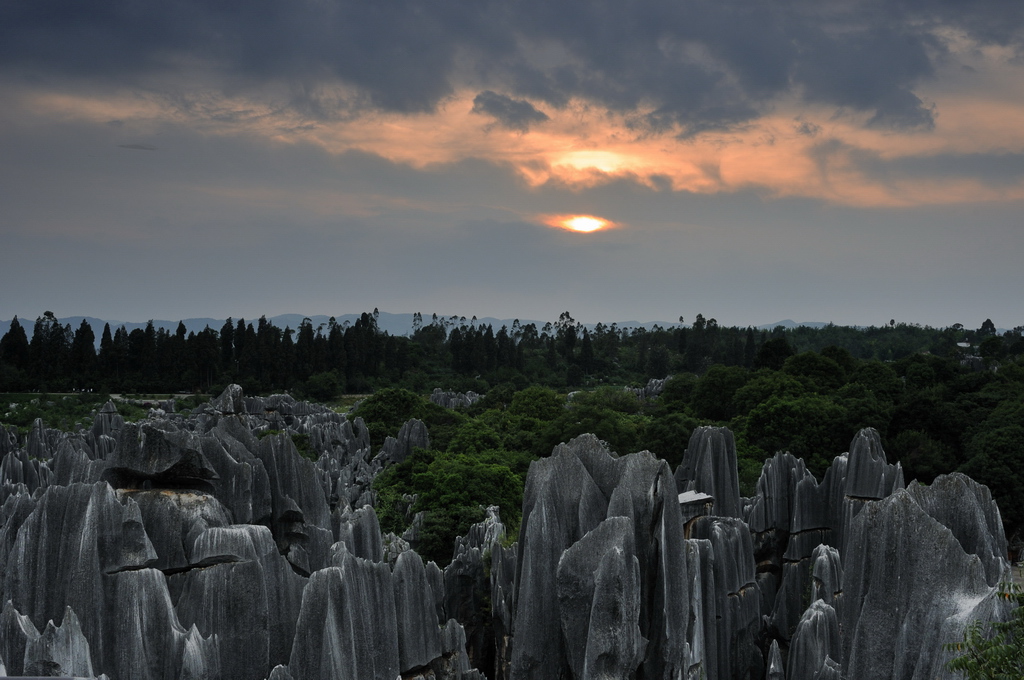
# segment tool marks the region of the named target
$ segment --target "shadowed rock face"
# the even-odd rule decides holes
[[[997,510],[987,489],[959,474],[903,489],[902,470],[888,463],[876,432],[856,434],[848,453],[837,456],[820,484],[797,458],[781,452],[765,462],[755,498],[739,499],[732,434],[721,428],[698,428],[677,475],[647,451],[616,457],[591,435],[576,438],[530,466],[518,543],[508,546],[497,508],[455,543],[453,562],[444,570],[423,562],[402,538],[381,536],[372,502],[373,476],[429,435],[420,422],[407,423],[385,453],[372,456],[365,424],[290,397],[249,398],[235,386],[188,417],[156,411],[144,423],[124,424],[112,404],[100,411],[90,431],[63,433],[35,424],[23,444],[7,430],[0,431],[0,654],[3,672],[139,678],[298,680],[306,678],[473,679],[486,667],[491,678],[715,678],[743,680],[947,677],[941,643],[958,639],[969,620],[1006,617],[994,588],[1006,571],[1006,544]],[[714,496],[712,514],[683,521],[677,494],[687,488]],[[314,460],[301,456],[287,434],[267,433],[270,428],[308,436]]]
[[[415,552],[409,551],[401,554],[396,562],[392,576],[398,634],[399,666],[402,672],[425,666],[441,655],[441,643],[433,592],[428,582],[423,562]]]
[[[787,676],[791,680],[813,680],[818,677],[829,659],[834,662],[840,656],[841,652],[838,621],[833,607],[821,600],[815,600],[804,613],[798,625],[791,644]]]
[[[358,557],[378,562],[383,560],[383,551],[380,528],[376,513],[372,506],[368,505],[352,512],[347,506],[343,511],[336,509],[332,519],[335,540],[345,543],[350,553]]]
[[[310,680],[329,677],[341,680],[394,680],[400,673],[397,620],[391,573],[386,565],[356,558],[342,549],[334,560],[336,565],[318,571],[311,576],[305,591],[296,629],[296,639],[304,642],[293,647],[289,669],[295,680]]]
[[[695,430],[690,439],[681,464],[675,475],[679,492],[695,491],[707,494],[715,498],[713,514],[724,517],[742,517],[741,509],[735,444],[732,432],[726,428],[705,426]]]
[[[415,448],[429,448],[429,437],[425,424],[417,419],[413,419],[403,424],[396,438],[390,437],[386,439],[378,456],[384,464],[393,464],[402,462],[410,455]]]
[[[643,660],[647,642],[641,634],[638,623],[640,612],[640,570],[633,543],[633,523],[628,517],[610,517],[562,553],[556,573],[556,581],[563,634],[566,638],[568,660],[574,677],[630,677]]]
[[[353,511],[347,495],[352,487],[365,494],[381,466],[369,466],[369,442],[364,424],[290,398],[248,399],[232,387],[211,406],[198,409],[190,419],[155,412],[145,422],[124,425],[111,403],[102,409],[87,436],[63,434],[38,424],[27,442],[45,460],[33,460],[13,436],[5,438],[0,467],[0,600],[7,602],[0,617],[0,660],[4,673],[126,678],[239,679],[349,677],[394,679],[401,671],[430,673],[436,680],[477,677],[466,654],[464,629],[453,620],[443,629],[444,577],[434,563],[424,566],[415,552],[396,552],[393,567],[383,561],[382,539],[372,506]],[[308,434],[320,458],[315,463],[300,456],[287,435],[256,437],[269,422],[282,423],[292,432]],[[483,529],[483,541],[501,541],[504,530]]]
[[[689,582],[686,571],[687,554],[675,483],[666,463],[644,452],[616,459],[590,434],[556,448],[551,458],[531,463],[525,495],[510,677],[563,677],[586,664],[586,654],[572,662],[563,642],[570,629],[589,631],[593,622],[562,615],[556,577],[562,554],[608,518],[624,517],[632,528],[639,579],[638,625],[640,636],[647,641],[642,672],[652,677],[671,676],[689,671],[690,654]],[[621,622],[615,637],[603,632],[606,643],[592,642],[594,650],[607,643],[617,650],[614,657],[605,656],[610,665],[621,668],[632,663],[632,654],[644,649],[629,627]],[[626,606],[633,599],[630,560],[625,550],[610,557],[606,567],[623,589],[616,606]]]
[[[848,549],[845,557],[842,618],[845,671],[852,677],[932,678],[942,670],[941,643],[960,639],[965,622],[975,619],[989,620],[993,614],[994,589],[987,581],[984,562],[978,555],[967,552],[954,531],[929,515],[917,499],[923,491],[899,491],[885,500],[866,506],[851,525],[847,545],[861,548],[857,551]],[[931,492],[940,496],[928,502],[956,507],[961,500],[951,495],[963,489],[963,485],[939,478]],[[986,532],[984,513],[960,514],[955,523],[962,536],[971,531]],[[987,540],[971,543],[987,550]]]

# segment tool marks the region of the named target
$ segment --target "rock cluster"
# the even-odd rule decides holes
[[[653,399],[659,396],[662,392],[666,384],[672,377],[670,376],[661,379],[651,378],[644,387],[626,387],[624,389],[634,394],[642,401]]]
[[[431,402],[440,406],[451,409],[468,407],[480,399],[483,396],[473,391],[462,393],[451,391],[443,391],[439,388],[435,388],[429,398]]]
[[[613,678],[714,678],[744,680],[948,677],[942,643],[959,639],[968,622],[1006,617],[997,587],[1009,569],[999,512],[988,490],[959,473],[905,486],[901,467],[888,462],[876,431],[862,430],[819,482],[799,459],[782,452],[765,461],[754,497],[740,497],[733,435],[725,428],[696,429],[677,471],[647,451],[618,456],[591,434],[560,445],[528,469],[518,542],[510,544],[497,507],[454,544],[452,562],[443,570],[409,550],[420,516],[402,538],[381,533],[374,506],[374,476],[430,442],[423,422],[410,421],[374,455],[364,423],[284,395],[256,399],[233,387],[187,416],[162,407],[140,423],[125,423],[111,402],[98,411],[91,428],[66,434],[35,423],[26,436],[0,428],[0,671],[12,675],[163,679],[302,680],[316,678],[476,679]],[[459,406],[459,399],[435,391],[435,402]]]
[[[98,412],[91,430],[67,433],[47,429],[38,421],[22,444],[4,429],[0,495],[0,658],[5,674],[123,679],[225,678],[242,680],[270,678],[474,678],[461,623],[445,616],[445,576],[406,547],[386,563],[370,485],[380,469],[427,439],[422,423],[409,423],[384,459],[372,458],[366,427],[323,408],[287,397],[249,398],[232,385],[224,393],[186,418],[162,408],[140,423],[124,423],[110,402]],[[308,458],[297,450],[291,435],[305,435],[311,446]]]

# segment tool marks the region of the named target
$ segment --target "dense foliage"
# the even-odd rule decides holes
[[[843,348],[851,359],[897,361],[925,352],[937,357],[963,359],[974,353],[979,363],[1001,362],[1024,353],[1020,329],[998,336],[990,320],[976,331],[957,326],[941,329],[894,323],[883,327],[858,328],[834,326],[759,331],[749,327],[724,327],[700,315],[692,323],[650,330],[599,324],[591,328],[577,323],[567,311],[554,324],[514,324],[498,329],[467,319],[436,317],[424,324],[419,314],[409,336],[393,336],[378,329],[375,314],[365,312],[354,324],[327,323],[315,328],[307,318],[296,329],[276,327],[263,318],[254,323],[228,318],[221,328],[188,333],[181,322],[174,333],[151,324],[128,332],[124,327],[93,329],[84,319],[76,330],[61,324],[49,311],[36,319],[30,336],[16,317],[0,341],[0,392],[63,392],[88,389],[118,393],[159,392],[216,392],[226,383],[240,383],[250,394],[286,390],[324,402],[342,393],[365,393],[386,387],[402,387],[421,394],[436,387],[483,392],[498,384],[510,383],[521,389],[533,384],[562,389],[645,383],[648,379],[688,373],[703,375],[714,365],[746,369],[780,369],[790,355],[812,351],[825,358],[847,360],[825,350]],[[826,385],[842,377],[830,363],[793,369]],[[912,378],[929,381],[926,368]]]

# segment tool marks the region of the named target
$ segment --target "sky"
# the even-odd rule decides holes
[[[725,325],[759,325],[786,319],[866,326],[900,322],[977,328],[986,317],[1005,328],[1024,325],[1024,6],[1017,0],[634,0],[388,0],[384,1],[6,0],[0,6],[0,318],[85,315],[123,320],[388,312],[554,320],[565,310],[579,321],[692,321],[698,312]],[[558,226],[578,215],[597,217],[606,228],[578,233]]]

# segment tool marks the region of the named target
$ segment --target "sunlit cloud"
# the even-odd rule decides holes
[[[589,233],[616,228],[620,225],[610,220],[598,216],[582,214],[564,214],[560,215],[549,215],[541,216],[540,221],[547,226],[577,233]]]
[[[557,185],[574,191],[625,179],[658,190],[710,194],[752,190],[779,197],[807,197],[831,203],[858,206],[919,206],[968,202],[1024,200],[1024,176],[989,178],[954,167],[957,154],[1024,154],[1024,67],[1009,50],[978,50],[956,34],[946,38],[956,57],[917,92],[937,112],[932,130],[896,131],[872,128],[867,112],[856,113],[804,102],[794,93],[775,101],[765,115],[733,130],[684,135],[684,129],[639,132],[633,122],[650,111],[616,113],[579,98],[558,109],[488,91],[484,108],[478,89],[459,88],[434,112],[405,113],[362,110],[332,119],[312,118],[283,100],[251,93],[228,96],[215,89],[175,98],[129,92],[107,95],[25,90],[17,103],[37,120],[87,120],[97,123],[122,122],[137,141],[164,125],[179,125],[211,135],[249,136],[284,144],[312,144],[335,154],[358,150],[419,169],[477,158],[514,168],[527,186]],[[912,159],[917,169],[946,158],[943,172],[909,171],[898,163]],[[343,102],[357,96],[339,83],[329,100]],[[495,114],[510,118],[503,126],[491,123]]]

